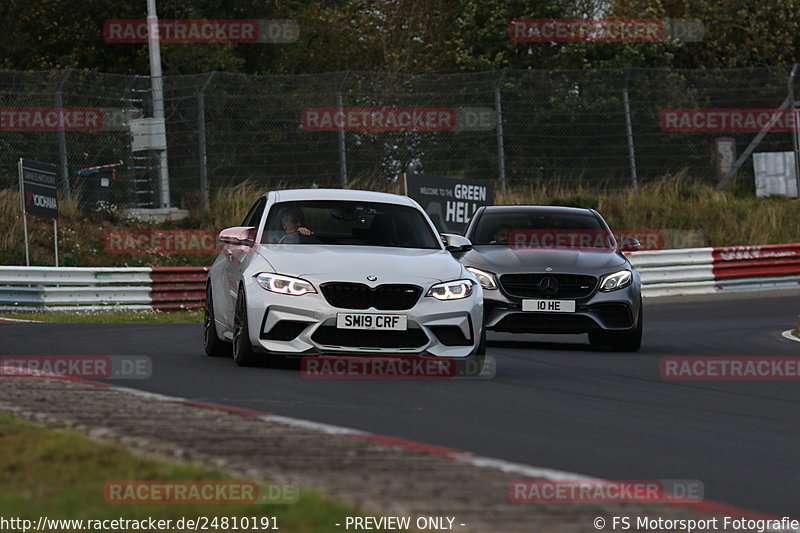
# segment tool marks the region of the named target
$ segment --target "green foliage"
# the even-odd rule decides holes
[[[293,19],[300,24],[299,40],[292,44],[163,44],[162,56],[165,74],[187,74],[214,70],[255,74],[272,73],[305,73],[357,70],[396,72],[472,72],[506,67],[519,68],[658,67],[699,68],[753,67],[793,63],[800,55],[800,13],[794,0],[729,0],[721,3],[704,0],[461,0],[284,0],[276,3],[262,0],[158,0],[159,19]],[[107,44],[103,37],[103,23],[111,19],[145,19],[147,3],[112,0],[53,0],[47,1],[5,0],[0,7],[0,44],[4,52],[0,67],[8,70],[81,69],[119,73],[147,74],[149,68],[147,44]],[[698,19],[704,23],[705,35],[701,42],[613,43],[519,43],[508,39],[508,24],[514,18],[580,18],[584,17],[671,18]]]

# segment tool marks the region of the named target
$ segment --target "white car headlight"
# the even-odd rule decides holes
[[[603,276],[600,281],[599,291],[608,292],[620,289],[626,287],[632,283],[632,274],[630,270],[623,270]]]
[[[426,296],[431,296],[439,300],[456,300],[468,297],[472,294],[474,281],[466,279],[460,279],[458,280],[435,284],[427,292]]]
[[[301,279],[270,273],[260,273],[256,277],[257,282],[266,290],[277,293],[300,296],[309,293],[315,293],[317,292],[311,283]]]
[[[497,289],[497,285],[495,275],[489,272],[483,271],[473,267],[465,267],[472,274],[473,274],[484,289]]]

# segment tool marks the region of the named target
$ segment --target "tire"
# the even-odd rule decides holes
[[[209,282],[206,289],[206,296],[204,308],[204,351],[206,356],[213,357],[231,356],[231,344],[219,339],[216,330],[213,305],[211,283]]]
[[[486,329],[482,328],[480,341],[478,346],[474,352],[473,355],[485,356],[486,352]]]
[[[486,329],[483,327],[481,334],[480,340],[478,345],[475,349],[472,354],[465,359],[468,363],[465,367],[469,372],[471,374],[477,375],[483,372],[486,352]]]
[[[641,346],[643,327],[643,314],[641,302],[636,329],[630,332],[617,333],[615,332],[590,332],[588,336],[590,344],[597,347],[604,346],[611,346],[612,350],[620,352],[635,352],[639,350]]]
[[[637,327],[634,331],[625,333],[612,334],[610,338],[610,343],[613,350],[620,352],[635,352],[639,350],[641,346],[643,327],[643,313],[641,303],[637,322]]]
[[[250,342],[246,303],[244,289],[240,286],[237,296],[235,307],[234,320],[233,345],[233,358],[235,363],[240,366],[251,366],[255,365],[257,361]]]
[[[605,346],[611,344],[607,333],[600,332],[591,332],[588,334],[588,338],[591,345],[596,347]]]

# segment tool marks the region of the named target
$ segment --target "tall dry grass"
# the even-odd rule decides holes
[[[599,191],[586,188],[571,188],[555,185],[535,187],[531,186],[514,188],[496,198],[497,204],[523,204],[566,205],[595,208],[606,218],[612,228],[627,229],[689,230],[703,233],[705,246],[720,246],[791,243],[800,242],[800,201],[781,197],[757,198],[750,193],[718,191],[711,185],[694,181],[683,173],[673,177],[647,184],[637,189],[627,189],[619,191]]]
[[[496,194],[496,204],[514,204],[567,205],[596,208],[614,229],[634,229],[687,230],[703,233],[703,245],[712,246],[800,243],[800,201],[783,198],[756,199],[751,193],[739,191],[717,192],[711,185],[695,182],[683,173],[672,177],[645,185],[636,190],[599,190],[584,186],[549,184],[530,184],[514,186],[505,194]],[[254,182],[247,181],[215,192],[210,199],[208,213],[193,205],[190,217],[184,221],[150,225],[139,222],[127,222],[98,214],[83,214],[76,204],[60,200],[59,238],[61,264],[70,266],[205,265],[214,259],[209,255],[108,255],[103,252],[103,234],[110,229],[206,229],[215,231],[240,224],[250,207],[265,190]],[[0,264],[24,264],[24,248],[18,191],[0,189]],[[52,222],[28,216],[32,264],[53,265]],[[353,179],[350,188],[402,193],[402,183],[366,178]]]

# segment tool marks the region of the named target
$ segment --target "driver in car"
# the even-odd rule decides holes
[[[296,244],[300,242],[300,235],[309,236],[314,232],[305,227],[303,212],[298,208],[288,208],[283,212],[281,219],[281,224],[286,234],[279,240],[279,243],[286,244]]]
[[[491,239],[490,244],[508,244],[509,235],[512,230],[511,226],[507,224],[501,224],[497,229],[492,240]]]

